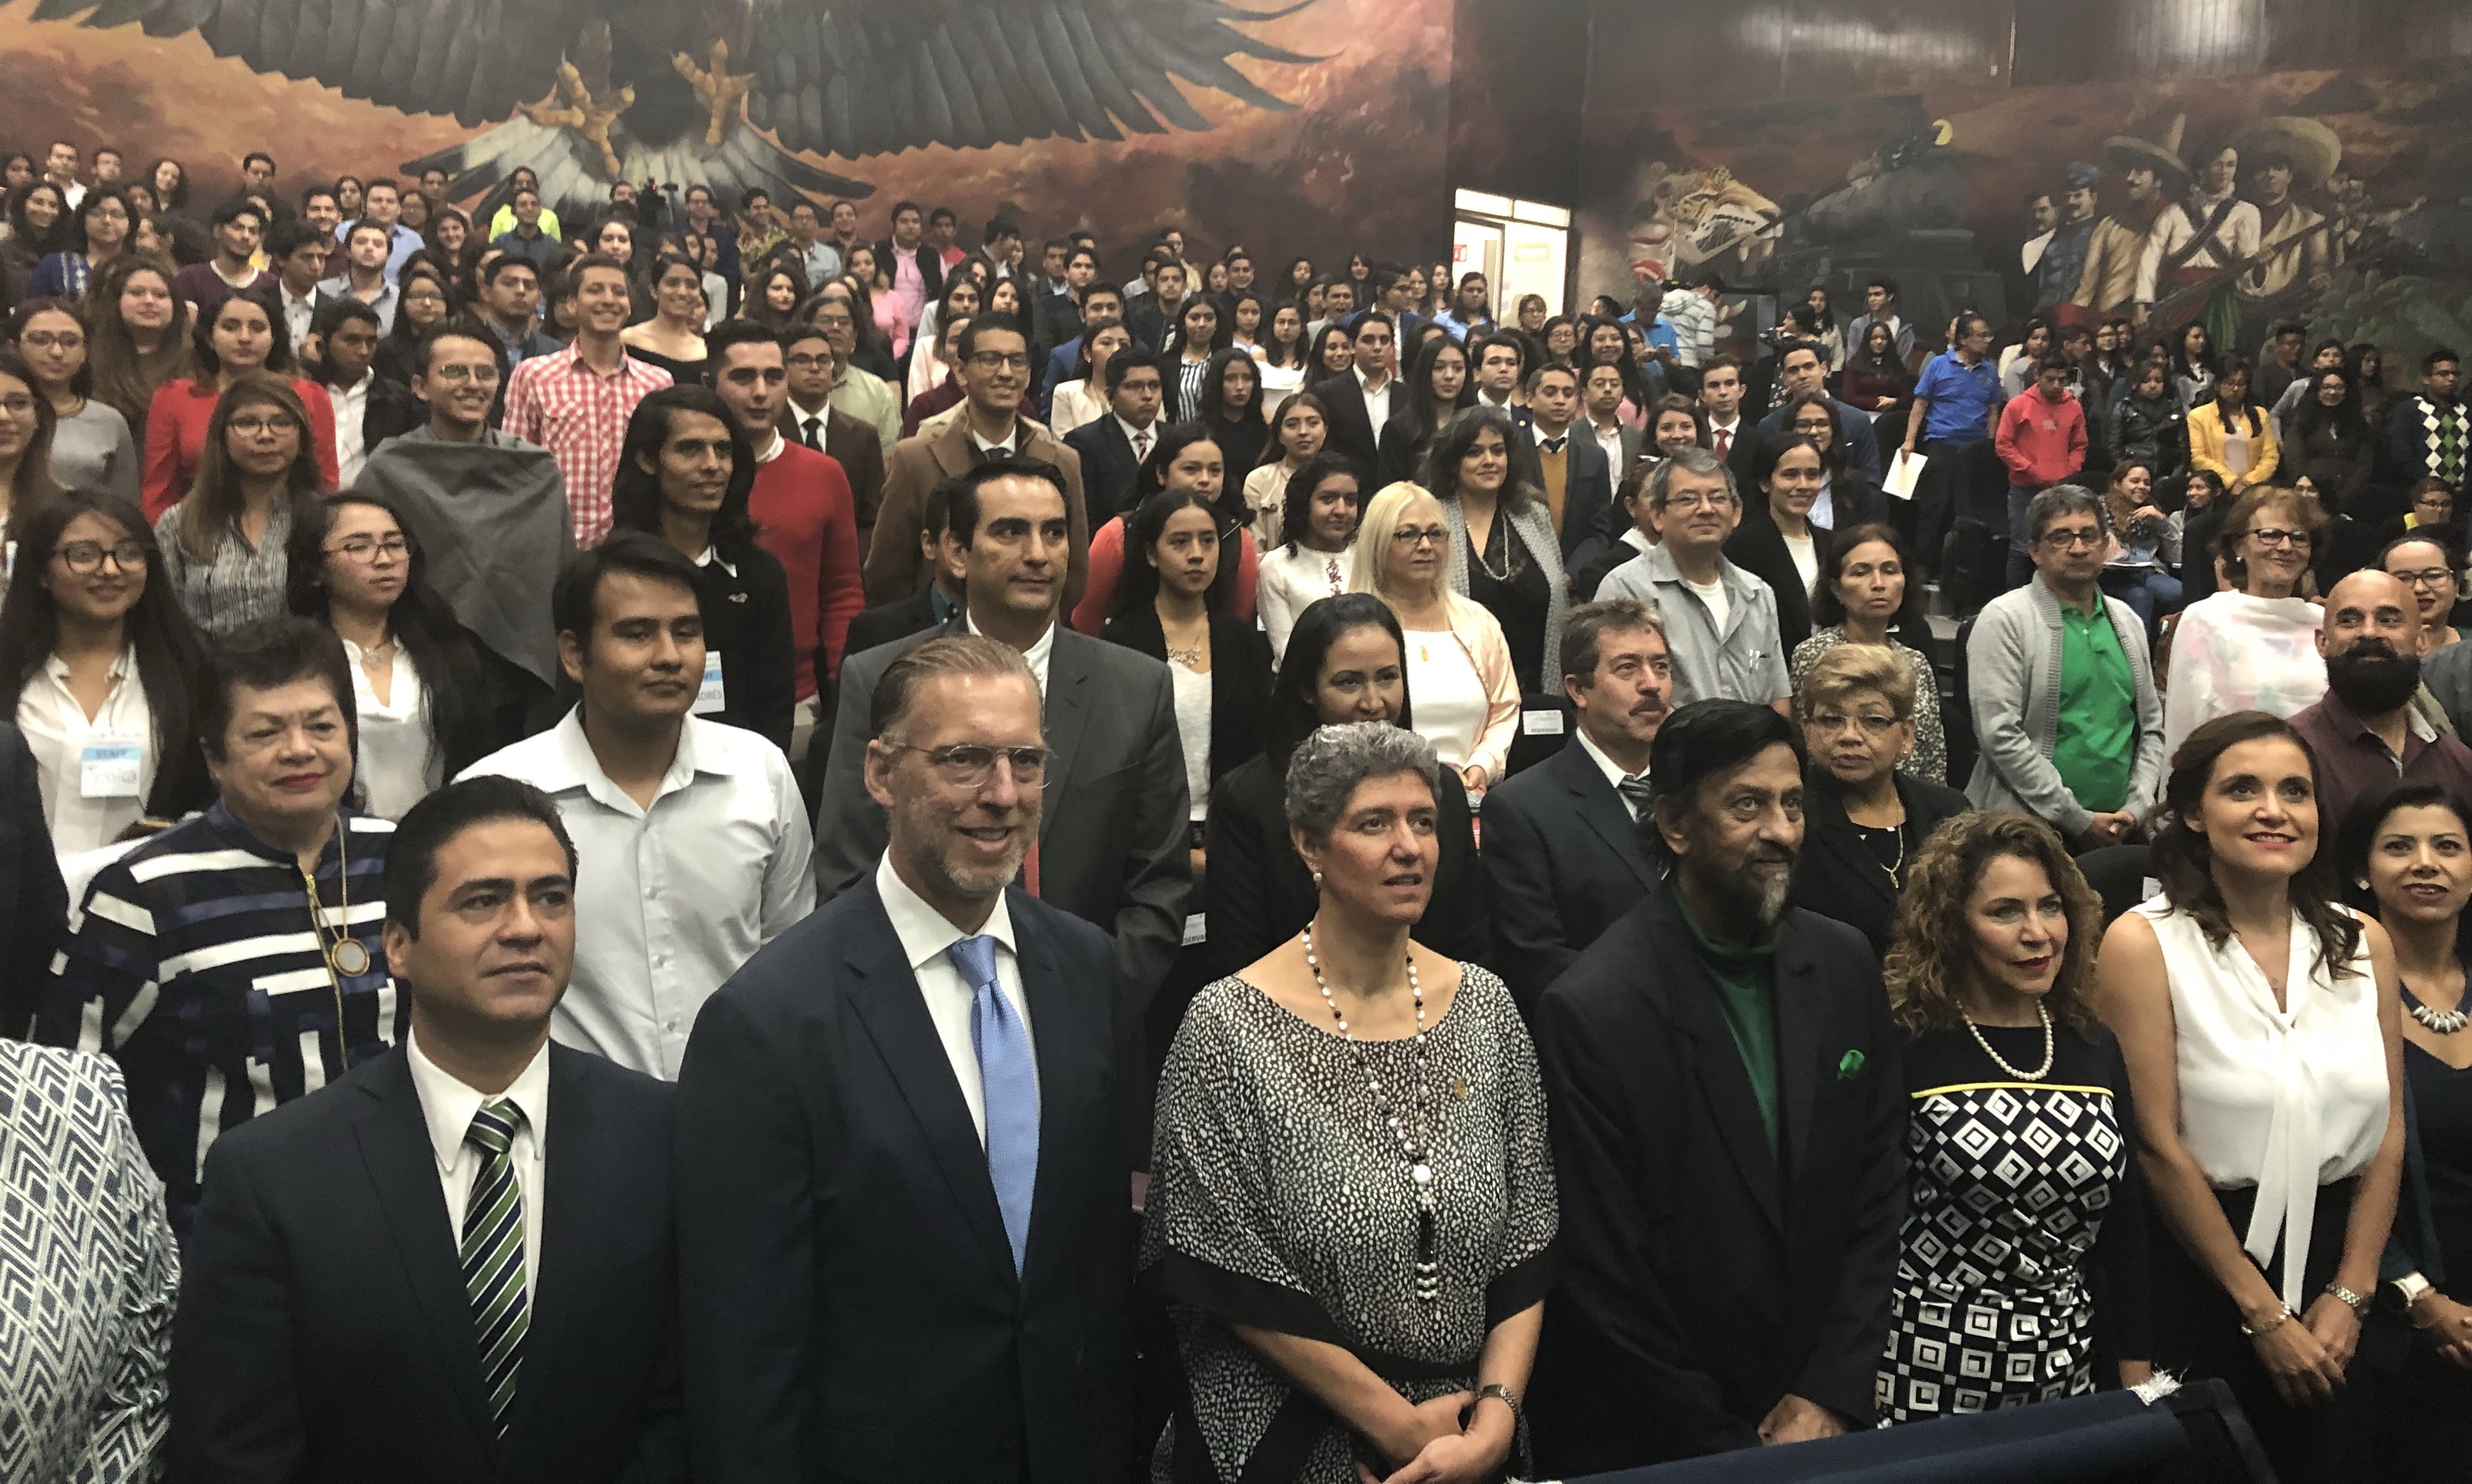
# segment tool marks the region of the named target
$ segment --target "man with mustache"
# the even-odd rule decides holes
[[[1563,1266],[1534,1372],[1531,1408],[1540,1476],[1576,1475],[1868,1428],[1906,1195],[1905,1103],[1895,1031],[1871,948],[1857,930],[1786,903],[1803,831],[1802,745],[1793,722],[1764,705],[1720,699],[1682,706],[1660,726],[1651,750],[1654,793],[1641,826],[1643,848],[1668,874],[1545,991],[1532,1017],[1552,1121]]]
[[[1652,608],[1630,597],[1575,606],[1565,616],[1561,634],[1562,684],[1577,715],[1577,733],[1559,753],[1490,791],[1484,801],[1485,861],[1494,897],[1495,966],[1524,1010],[1612,923],[1635,906],[1656,880],[1638,840],[1638,821],[1648,808],[1651,746],[1670,711],[1674,678],[1662,620]]]
[[[2451,733],[2437,729],[2413,702],[2421,684],[2421,620],[2413,593],[2400,579],[2370,568],[2344,576],[2328,594],[2318,645],[2325,663],[2329,688],[2323,699],[2294,716],[2293,725],[2310,746],[2318,763],[2320,816],[2330,829],[2339,826],[2355,802],[2376,789],[2402,780],[2436,780],[2464,797],[2472,797],[2472,750]]]

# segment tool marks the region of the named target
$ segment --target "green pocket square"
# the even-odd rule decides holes
[[[1866,1059],[1860,1049],[1848,1049],[1838,1062],[1837,1072],[1839,1080],[1851,1080],[1861,1075],[1866,1064]]]

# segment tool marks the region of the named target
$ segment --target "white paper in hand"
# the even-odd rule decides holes
[[[1913,497],[1920,475],[1929,461],[1927,456],[1901,450],[1896,454],[1883,484],[1884,491],[1896,498],[1910,500]]]

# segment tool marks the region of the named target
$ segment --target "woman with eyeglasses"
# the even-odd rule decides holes
[[[2218,539],[2218,557],[2231,588],[2187,605],[2175,629],[2164,710],[2164,755],[2174,756],[2181,741],[2205,721],[2233,711],[2261,710],[2287,720],[2326,694],[2325,666],[2317,644],[2324,610],[2301,592],[2328,522],[2315,498],[2293,490],[2265,485],[2232,499]]]
[[[1485,607],[1457,591],[1449,580],[1455,531],[1438,496],[1422,487],[1402,482],[1384,487],[1367,504],[1358,532],[1359,559],[1350,579],[1350,592],[1369,592],[1386,603],[1401,626],[1407,679],[1420,700],[1414,727],[1469,791],[1481,791],[1507,776],[1508,754],[1516,733],[1522,689],[1501,621]]]
[[[307,517],[324,482],[309,455],[309,418],[296,389],[270,372],[245,371],[219,397],[204,435],[202,462],[186,493],[155,521],[154,534],[163,551],[159,573],[195,625],[210,635],[223,636],[283,613],[288,577],[287,553],[293,528]]]
[[[1912,680],[1913,740],[1898,766],[1901,771],[1935,784],[1946,783],[1947,754],[1935,671],[1926,654],[1907,641],[1929,638],[1925,596],[1902,537],[1888,523],[1870,523],[1840,530],[1828,545],[1810,607],[1815,630],[1792,651],[1789,667],[1800,713],[1808,709],[1802,687],[1822,658],[1842,646],[1858,646],[1886,652],[1902,664]]]
[[[97,491],[68,491],[35,513],[15,531],[17,578],[0,604],[0,673],[16,725],[35,753],[47,821],[56,852],[63,858],[109,845],[142,819],[172,820],[205,804],[213,791],[192,738],[195,681],[202,663],[202,643],[163,579],[161,552],[132,501]]]
[[[72,230],[67,247],[42,259],[28,281],[24,298],[74,299],[82,295],[89,283],[127,247],[136,215],[122,189],[99,184],[84,194],[71,217]]]
[[[265,374],[287,386],[303,420],[298,432],[301,450],[310,461],[318,489],[332,489],[340,482],[333,404],[324,388],[298,375],[284,317],[251,295],[234,294],[198,321],[191,347],[196,374],[164,384],[154,395],[147,414],[145,472],[142,481],[143,508],[156,519],[185,498],[200,476],[220,399],[244,378]]]
[[[12,339],[36,395],[50,405],[54,423],[50,459],[51,479],[59,488],[105,491],[134,501],[139,491],[140,461],[129,424],[119,412],[92,395],[93,375],[87,353],[87,333],[74,307],[62,299],[41,299],[20,304],[12,320]]]

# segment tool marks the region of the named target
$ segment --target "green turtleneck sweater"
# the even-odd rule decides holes
[[[1717,991],[1720,1008],[1737,1047],[1757,1102],[1771,1150],[1778,1149],[1778,1047],[1773,974],[1776,936],[1773,930],[1765,942],[1747,945],[1713,940],[1698,923],[1679,889],[1675,898],[1702,965]]]

